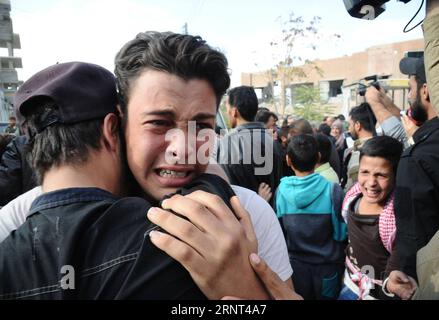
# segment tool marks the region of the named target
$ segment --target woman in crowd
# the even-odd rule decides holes
[[[340,161],[344,160],[343,159],[344,152],[347,147],[347,146],[344,135],[344,129],[343,124],[341,120],[337,119],[332,123],[331,130],[331,136],[333,136],[335,140],[335,144],[336,150],[339,156]]]

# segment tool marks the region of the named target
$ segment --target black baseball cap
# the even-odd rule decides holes
[[[421,80],[422,84],[427,82],[426,78],[426,75],[424,63],[424,58],[422,57],[417,58],[415,57],[406,57],[401,60],[399,65],[401,73],[411,76],[414,75]]]
[[[100,66],[93,64],[81,62],[70,62],[53,65],[39,72],[34,75],[22,85],[16,93],[14,99],[14,106],[15,112],[18,118],[23,120],[25,115],[35,104],[36,99],[49,98],[58,106],[58,117],[49,124],[55,123],[72,124],[89,120],[103,118],[110,113],[117,113],[117,106],[118,102],[116,88],[116,81],[114,76],[111,72]]]

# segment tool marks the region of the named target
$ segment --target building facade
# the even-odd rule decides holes
[[[13,115],[13,97],[19,86],[22,82],[18,80],[16,68],[22,68],[22,59],[14,56],[14,49],[20,49],[21,47],[19,35],[14,33],[11,17],[10,18],[11,5],[9,0],[0,0],[0,48],[1,52],[0,59],[0,122],[7,122],[10,115]]]
[[[414,40],[376,46],[351,55],[325,60],[315,60],[312,64],[301,66],[307,77],[305,78],[293,77],[291,82],[284,84],[287,90],[287,103],[294,111],[295,88],[302,85],[310,85],[319,87],[322,101],[333,107],[334,114],[342,113],[346,115],[350,109],[361,102],[362,98],[358,93],[361,84],[367,84],[371,82],[363,79],[366,77],[377,78],[384,88],[388,89],[396,105],[403,109],[407,108],[408,78],[399,71],[399,62],[408,51],[423,51],[424,45],[423,39]],[[260,90],[261,102],[265,102],[278,92],[279,80],[271,76],[269,71],[253,73],[241,73],[241,85],[248,85]]]

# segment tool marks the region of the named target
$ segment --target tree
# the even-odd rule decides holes
[[[296,17],[292,11],[286,20],[282,20],[282,17],[278,17],[282,29],[280,41],[273,41],[269,44],[275,53],[274,58],[277,63],[273,68],[267,71],[268,82],[273,85],[277,80],[280,86],[280,90],[279,109],[276,105],[277,112],[284,116],[286,105],[286,91],[287,85],[291,83],[294,79],[305,79],[307,76],[306,69],[311,70],[315,70],[318,74],[322,75],[323,71],[314,63],[308,59],[304,59],[301,54],[303,48],[310,48],[315,51],[317,47],[316,43],[320,38],[319,29],[320,17],[314,16],[311,20],[306,21],[300,16]],[[340,35],[334,34],[333,37],[340,38]]]
[[[304,85],[297,87],[295,94],[296,99],[296,104],[294,110],[294,115],[301,117],[310,121],[314,120],[321,121],[325,115],[332,114],[333,112],[333,107],[325,103],[321,100],[321,96],[320,89],[317,87]]]

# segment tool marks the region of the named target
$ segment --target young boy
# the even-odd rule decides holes
[[[319,174],[327,180],[331,182],[339,184],[339,179],[336,172],[334,170],[330,165],[329,161],[332,151],[331,142],[327,136],[323,134],[315,134],[315,138],[317,142],[318,152],[320,156],[315,168],[315,172]]]
[[[293,280],[297,293],[303,296],[304,300],[313,299],[334,299],[338,296],[344,267],[344,251],[346,235],[346,226],[341,215],[341,205],[343,198],[343,192],[339,185],[328,181],[320,175],[314,172],[314,168],[319,159],[319,154],[316,140],[313,136],[301,134],[292,138],[287,149],[287,162],[296,175],[281,179],[276,199],[276,213],[282,225],[286,239],[291,264],[294,270]]]

